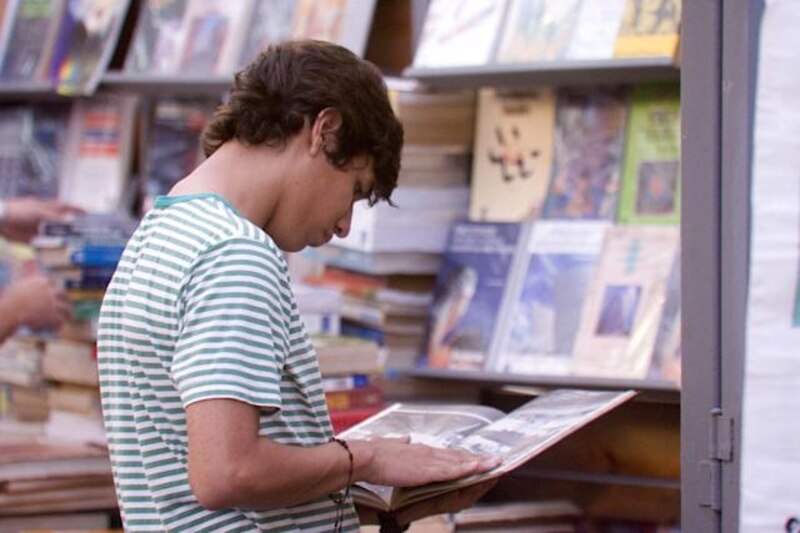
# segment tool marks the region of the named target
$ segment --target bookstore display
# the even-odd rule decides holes
[[[319,358],[325,396],[335,431],[346,437],[410,434],[421,442],[504,455],[505,463],[489,474],[440,486],[393,490],[377,487],[353,487],[356,501],[385,510],[508,473],[634,396],[636,384],[680,390],[680,103],[677,83],[642,83],[436,90],[414,80],[386,77],[392,103],[406,136],[393,206],[354,204],[350,234],[290,258],[289,265],[308,264],[308,271],[292,275],[298,307]],[[96,513],[116,507],[106,458],[94,347],[100,302],[137,218],[201,161],[200,133],[224,96],[217,90],[189,91],[194,79],[228,79],[269,43],[300,37],[331,40],[364,55],[377,2],[373,0],[144,0],[10,0],[0,4],[0,88],[45,86],[52,97],[22,104],[16,96],[0,107],[0,198],[31,195],[73,202],[88,213],[65,224],[45,224],[27,251],[0,249],[0,286],[27,269],[42,269],[67,290],[74,316],[57,332],[23,331],[0,347],[0,465],[0,529],[4,515],[66,512],[87,513],[86,527],[106,527]],[[527,66],[643,57],[676,58],[681,4],[676,0],[491,0],[431,0],[411,67],[430,71],[503,65]],[[534,400],[507,415],[483,405],[453,407],[452,403],[482,402],[475,384],[416,379],[418,370],[476,376],[514,376],[535,385]],[[584,502],[561,500],[552,511],[519,507],[517,520],[537,524],[551,515],[571,528],[583,520]],[[102,80],[107,73],[135,79],[168,80],[178,91],[116,90]],[[447,518],[457,531],[499,522],[490,508]],[[542,390],[574,386],[575,376],[599,391]],[[29,457],[22,454],[26,442],[37,442]]]

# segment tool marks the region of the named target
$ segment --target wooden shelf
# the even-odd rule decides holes
[[[433,88],[474,88],[486,86],[515,88],[542,85],[602,85],[657,81],[678,81],[680,77],[679,69],[670,58],[627,58],[625,59],[581,61],[551,61],[534,63],[498,64],[472,67],[424,68],[410,67],[404,71],[404,76],[415,79],[423,84]]]

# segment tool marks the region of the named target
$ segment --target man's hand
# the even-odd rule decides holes
[[[401,527],[428,516],[447,513],[454,513],[474,506],[486,492],[495,486],[497,479],[491,479],[483,482],[453,491],[406,506],[391,513],[397,524]],[[362,524],[379,524],[378,512],[372,508],[357,506],[359,517]]]
[[[29,242],[37,233],[40,224],[45,221],[61,221],[75,214],[82,213],[82,209],[53,200],[45,200],[33,197],[5,199],[6,212],[0,227],[0,234],[11,240],[22,242]]]
[[[366,441],[353,440],[349,442],[355,456],[360,457],[364,446],[368,447],[369,451],[363,455],[371,455],[371,460],[366,468],[359,472],[359,479],[370,483],[395,487],[403,487],[416,486],[439,481],[447,481],[491,470],[500,464],[500,458],[476,455],[463,450],[437,448],[420,444],[411,444],[408,439],[386,439],[379,438]]]

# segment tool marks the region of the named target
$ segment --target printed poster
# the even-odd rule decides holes
[[[800,77],[796,74],[800,61],[800,35],[796,30],[800,22],[800,3],[784,0],[766,1],[761,27],[755,109],[752,186],[752,223],[742,424],[742,442],[740,512],[740,532],[800,532],[800,441],[797,437],[797,414],[800,410],[800,321],[798,317],[798,270],[800,266]]]

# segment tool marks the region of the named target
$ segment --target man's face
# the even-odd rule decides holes
[[[291,222],[281,225],[279,234],[283,238],[273,235],[277,244],[286,251],[298,251],[307,246],[317,247],[328,243],[334,235],[345,237],[350,231],[353,204],[357,201],[363,201],[369,199],[374,183],[373,167],[370,160],[367,156],[357,157],[344,169],[339,169],[329,163],[322,153],[308,169],[309,174],[303,177],[293,191],[288,191],[286,217]]]

